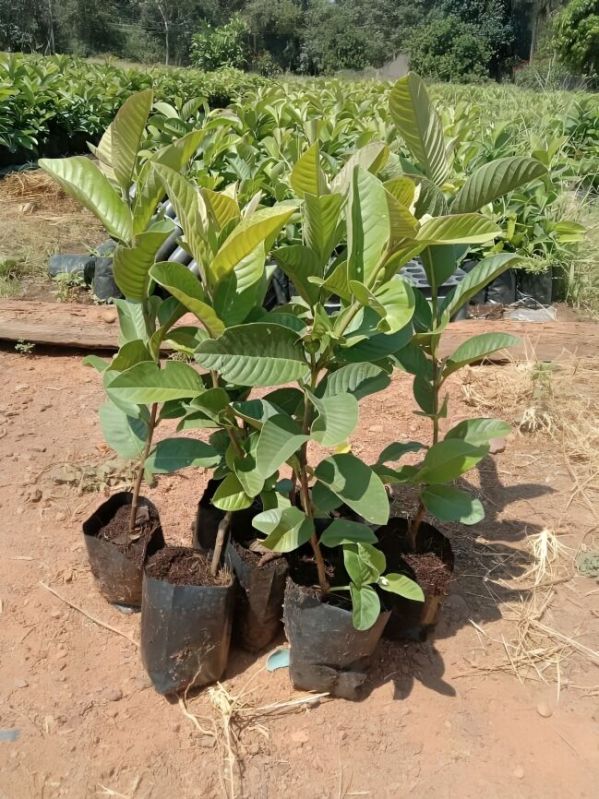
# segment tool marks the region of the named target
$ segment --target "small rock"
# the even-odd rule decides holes
[[[56,653],[56,657],[57,659],[61,659],[66,657],[68,653],[66,649],[59,649]]]
[[[52,618],[57,619],[61,618],[61,611],[57,610],[53,610],[50,614]]]
[[[121,700],[123,696],[122,690],[113,688],[108,688],[101,691],[98,696],[101,701],[108,702],[116,702]]]
[[[57,512],[55,515],[55,519],[58,523],[59,522],[65,521],[67,515],[63,512]]]
[[[497,454],[505,451],[506,447],[506,442],[505,438],[492,438],[489,443],[489,450],[490,454]]]
[[[117,316],[114,311],[105,311],[100,315],[103,321],[108,324],[113,324],[116,322]]]
[[[28,683],[25,679],[21,678],[17,678],[14,682],[13,684],[15,688],[19,689],[28,687]]]
[[[520,765],[515,768],[513,772],[513,776],[518,779],[523,779],[525,775],[524,768]]]
[[[41,489],[37,488],[28,492],[26,498],[28,502],[35,503],[42,501],[43,495]]]
[[[374,433],[381,433],[384,431],[384,427],[381,425],[375,425],[368,428],[368,431]]]
[[[548,718],[552,716],[552,710],[546,702],[539,702],[536,709],[539,715],[544,718]]]

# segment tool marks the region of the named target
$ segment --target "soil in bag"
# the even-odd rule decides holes
[[[347,596],[332,595],[323,600],[320,589],[299,585],[288,578],[285,595],[284,610],[285,631],[290,645],[290,677],[293,685],[297,689],[327,692],[334,696],[356,701],[362,697],[371,657],[379,641],[390,614],[384,611],[369,630],[359,631],[354,628],[352,621],[351,604]]]
[[[158,513],[154,505],[144,497],[140,497],[137,513],[137,524],[131,534],[129,528],[132,495],[128,492],[122,492],[113,496],[99,507],[83,525],[83,529],[91,570],[101,593],[110,603],[138,609],[141,605],[143,566],[146,558],[164,546],[164,539]]]
[[[239,582],[239,587],[234,622],[234,640],[244,649],[251,652],[258,652],[270,644],[281,630],[283,603],[288,567],[285,559],[269,551],[256,552],[241,544],[233,542],[229,550],[229,561]]]
[[[385,605],[391,610],[391,616],[384,632],[384,637],[391,640],[401,640],[424,641],[437,622],[438,615],[452,577],[454,565],[454,556],[449,540],[434,527],[426,522],[421,523],[418,532],[415,551],[411,551],[407,535],[409,522],[405,519],[394,518],[384,527],[378,529],[379,547],[387,558],[387,571],[402,573],[419,583],[425,595],[425,602],[418,602],[386,592],[384,596]]]
[[[216,576],[212,576],[208,557],[194,549],[182,547],[166,547],[148,560],[144,573],[141,633],[141,651],[143,663],[157,692],[164,695],[174,694],[188,687],[198,688],[216,681],[222,677],[227,664],[231,635],[235,590],[234,578],[228,569],[221,569]]]

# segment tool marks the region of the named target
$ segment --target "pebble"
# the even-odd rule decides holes
[[[497,454],[505,451],[506,447],[506,438],[492,438],[489,443],[489,450],[490,454]]]
[[[374,433],[381,433],[384,431],[384,427],[381,425],[375,425],[368,428],[368,431]]]
[[[122,690],[113,688],[106,688],[99,692],[98,696],[101,701],[110,702],[115,702],[120,701],[123,697]]]
[[[21,678],[17,678],[13,683],[14,687],[19,689],[28,687],[28,683],[25,679]]]
[[[513,774],[513,776],[518,779],[523,779],[525,775],[524,769],[522,766],[518,766],[514,769]]]
[[[547,703],[543,702],[539,702],[536,709],[539,715],[544,718],[548,718],[552,716],[552,710]]]
[[[58,522],[61,522],[65,520],[66,518],[66,514],[62,512],[57,512],[55,516],[55,520]]]
[[[108,324],[113,324],[116,322],[117,316],[113,311],[105,311],[100,315],[103,321]]]

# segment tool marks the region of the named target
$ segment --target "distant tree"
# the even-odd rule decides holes
[[[224,67],[232,67],[241,69],[247,65],[249,53],[249,29],[246,22],[236,14],[228,22],[221,26],[212,26],[209,22],[204,23],[199,32],[193,35],[191,47],[191,61],[194,66],[200,69],[211,71]]]
[[[373,52],[374,42],[367,28],[361,25],[356,18],[356,8],[347,3],[334,4],[326,0],[313,0],[306,14],[303,38],[302,55],[303,67],[305,71],[317,73],[332,73],[341,69],[360,70],[372,65],[374,60],[379,60]]]
[[[124,42],[123,34],[115,22],[117,18],[117,6],[113,0],[104,0],[100,3],[96,0],[64,0],[60,4],[56,3],[55,15],[58,29],[57,36],[57,42],[61,49],[83,55],[107,52],[121,52]]]
[[[588,76],[595,77],[599,75],[599,0],[572,0],[556,19],[555,27],[556,33],[554,43],[560,58],[565,65],[577,73]]]
[[[304,16],[302,4],[293,0],[249,0],[242,13],[250,32],[253,52],[256,57],[265,52],[269,53],[276,64],[283,69],[294,70],[298,68],[299,62],[302,29]]]

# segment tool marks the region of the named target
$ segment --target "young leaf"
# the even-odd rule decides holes
[[[267,538],[260,543],[275,552],[291,552],[309,541],[314,532],[313,521],[298,508],[293,507],[277,508],[265,511],[255,516],[252,523],[255,529],[267,534]]]
[[[131,403],[140,404],[160,403],[169,400],[191,398],[203,392],[204,386],[199,374],[191,367],[183,363],[172,361],[168,361],[162,369],[152,362],[142,362],[121,373],[106,386],[107,393],[111,397]]]
[[[111,402],[107,402],[100,408],[99,415],[102,432],[107,444],[123,459],[133,459],[139,457],[144,448],[147,439],[148,429],[146,421],[141,418],[133,418],[129,416],[122,410]]]
[[[292,330],[275,324],[255,323],[231,327],[217,340],[208,340],[201,343],[196,354],[197,361],[207,369],[218,371],[227,380],[238,385],[251,386],[270,386],[281,385],[298,379],[304,376],[308,370],[299,336]]]
[[[353,432],[357,424],[359,410],[357,400],[351,394],[347,393],[320,399],[311,394],[311,401],[318,411],[318,415],[311,426],[311,437],[325,447],[334,447],[346,441]]]
[[[424,593],[418,583],[404,575],[395,573],[387,573],[379,578],[378,583],[380,587],[389,592],[394,593],[409,600],[423,602],[425,598]]]
[[[366,171],[376,174],[383,168],[389,157],[389,148],[384,142],[376,141],[370,142],[353,153],[333,180],[331,189],[343,196],[349,190],[355,168],[358,166]]]
[[[471,213],[452,216],[452,215],[430,219],[422,224],[416,235],[418,241],[426,242],[431,245],[438,244],[455,244],[464,243],[469,244],[484,243],[500,235],[502,231],[498,224],[479,214]]]
[[[405,454],[418,451],[424,448],[424,445],[418,442],[410,441],[408,442],[394,442],[383,449],[377,460],[377,464],[382,464],[399,461],[403,456]]]
[[[433,445],[428,451],[419,469],[413,478],[413,482],[418,482],[434,484],[450,482],[471,469],[488,453],[488,447],[484,446],[476,447],[464,441],[457,439],[448,439]]]
[[[158,443],[146,462],[146,467],[153,473],[171,473],[188,467],[201,468],[210,468],[220,463],[220,456],[210,444],[195,439],[183,438],[168,438]]]
[[[118,182],[124,191],[128,193],[133,181],[137,158],[148,117],[152,106],[153,90],[149,89],[130,96],[121,107],[111,125],[111,164]]]
[[[317,302],[321,290],[320,286],[310,282],[309,277],[322,277],[322,266],[316,253],[312,250],[303,245],[293,245],[280,248],[274,251],[273,258],[289,278],[300,296],[311,306]]]
[[[40,159],[39,166],[58,181],[66,192],[77,200],[100,220],[110,235],[127,245],[132,241],[132,216],[129,208],[119,196],[104,174],[99,170],[95,163],[85,156],[77,156],[64,159]]]
[[[206,297],[203,287],[197,278],[183,265],[172,262],[161,262],[153,265],[150,271],[151,278],[161,286],[165,288],[199,319],[213,338],[224,332],[225,326],[212,307]]]
[[[113,269],[115,282],[125,297],[129,300],[142,302],[146,300],[149,290],[149,272],[159,249],[173,231],[173,223],[169,218],[157,223],[151,230],[141,233],[137,236],[133,247],[118,246],[114,252]]]
[[[358,543],[345,545],[343,549],[344,564],[347,572],[352,582],[359,586],[366,585],[377,581],[386,568],[386,560],[383,553],[371,544]]]
[[[376,622],[380,614],[380,600],[374,589],[368,586],[358,587],[350,583],[350,591],[352,602],[352,622],[355,629],[363,631],[370,629]]]
[[[256,466],[262,477],[266,478],[271,475],[310,438],[302,433],[299,425],[286,415],[278,414],[267,419],[263,425],[258,440],[256,451]]]
[[[389,517],[389,501],[383,484],[377,475],[365,464],[353,455],[348,453],[335,455],[322,461],[315,470],[316,477],[335,495],[366,520],[374,524],[386,524]]]
[[[482,165],[470,176],[457,194],[452,204],[452,213],[464,213],[477,211],[488,203],[525,184],[547,174],[547,169],[541,162],[533,158],[518,156],[511,156],[498,159]]]
[[[474,446],[485,445],[495,438],[500,438],[509,434],[511,429],[510,425],[503,421],[487,418],[481,418],[477,419],[470,419],[462,421],[448,431],[445,436],[445,439],[461,439]]]
[[[303,198],[306,193],[317,197],[328,192],[328,188],[326,184],[326,179],[320,165],[320,154],[318,142],[314,142],[299,158],[294,165],[289,178],[292,189],[299,198]]]
[[[459,346],[450,357],[446,360],[443,372],[443,380],[451,374],[466,365],[482,359],[497,351],[513,346],[518,343],[519,339],[509,334],[496,332],[498,333],[485,333],[478,335],[472,337]]]
[[[389,210],[386,191],[380,180],[370,173],[356,166],[351,186],[347,211],[348,278],[369,286],[388,244],[390,232]]]
[[[222,481],[214,494],[212,500],[212,504],[216,507],[227,512],[240,510],[251,506],[253,501],[244,491],[242,486],[235,474],[229,473]]]
[[[340,212],[343,202],[343,197],[339,194],[327,194],[317,197],[307,193],[304,198],[303,213],[304,220],[303,229],[305,243],[314,253],[318,259],[321,276],[323,268],[326,264],[337,241],[337,235],[340,225]]]
[[[440,311],[445,312],[450,318],[475,295],[508,269],[517,266],[525,259],[512,253],[501,253],[482,260],[447,296],[440,306]]]
[[[349,544],[366,543],[374,544],[377,540],[376,536],[372,529],[366,525],[361,523],[345,519],[340,518],[332,521],[320,537],[320,544],[327,547],[345,546]]]
[[[425,488],[421,495],[421,500],[428,511],[442,521],[460,522],[466,525],[471,525],[475,524],[484,518],[485,513],[481,501],[452,486],[440,485],[432,485]]]
[[[439,117],[429,99],[424,82],[417,74],[411,73],[397,81],[390,94],[390,112],[396,126],[412,155],[430,179],[437,185],[441,185],[447,176],[449,169],[449,163],[445,145],[442,125]]]
[[[103,372],[111,366],[111,362],[104,359],[96,355],[91,354],[84,357],[82,361],[83,365],[92,367],[101,374]]]

